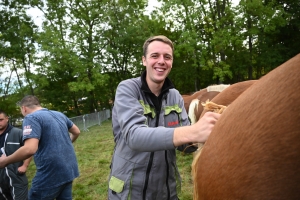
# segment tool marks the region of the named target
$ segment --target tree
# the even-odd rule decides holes
[[[283,60],[279,53],[280,49],[282,48],[280,44],[279,45],[273,42],[272,42],[276,32],[277,32],[277,28],[284,26],[285,22],[284,17],[284,12],[281,6],[274,4],[274,2],[270,1],[263,2],[258,0],[242,0],[239,7],[242,11],[242,14],[239,20],[241,22],[246,20],[245,26],[241,26],[245,29],[243,36],[248,40],[247,50],[248,48],[247,57],[248,73],[249,79],[257,79],[271,70],[277,67],[278,61]]]
[[[31,75],[33,66],[32,61],[33,63],[32,57],[35,52],[34,39],[34,32],[37,27],[34,24],[30,17],[27,16],[26,11],[26,1],[5,1],[0,3],[0,60],[1,58],[0,70],[3,74],[3,89],[1,89],[1,106],[5,106],[7,113],[13,113],[13,115],[20,115],[20,113],[16,112],[16,104],[17,100],[22,95],[12,95],[19,91],[24,92],[28,89],[34,95],[34,86],[31,80]],[[8,69],[8,72],[5,70]]]

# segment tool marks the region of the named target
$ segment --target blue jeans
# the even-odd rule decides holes
[[[53,199],[60,200],[72,200],[72,182],[68,182],[68,183],[62,185],[54,188],[45,190],[46,189],[39,189],[31,188],[28,194],[28,199],[31,200],[55,200]]]

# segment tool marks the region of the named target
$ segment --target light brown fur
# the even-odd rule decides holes
[[[191,103],[194,99],[198,99],[202,101],[200,98],[202,95],[208,92],[220,92],[224,90],[225,89],[231,85],[226,85],[222,84],[220,85],[213,85],[209,86],[206,88],[200,90],[196,92],[191,95],[189,95],[183,94],[182,96],[184,101],[184,105],[187,113],[189,112],[189,107]],[[202,108],[201,111],[202,113]]]
[[[193,169],[194,175],[194,200],[244,199],[248,200],[257,199],[262,200],[286,199],[293,200],[300,199],[300,129],[300,93],[298,90],[300,86],[300,54],[283,64],[263,77],[239,96],[225,111],[218,121],[203,148],[199,157],[195,157]]]
[[[217,104],[221,105],[228,106],[245,91],[251,86],[259,80],[247,80],[249,81],[244,81],[236,83],[231,85],[225,89],[219,94],[214,97],[211,101]],[[200,117],[198,117],[198,119],[202,117],[207,111],[206,109],[203,109],[203,111]]]

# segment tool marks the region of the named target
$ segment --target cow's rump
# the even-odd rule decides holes
[[[220,118],[203,148],[193,167],[194,175],[194,199],[260,199],[300,199],[300,91],[300,53],[298,55],[275,69],[263,77],[238,97],[225,111]]]

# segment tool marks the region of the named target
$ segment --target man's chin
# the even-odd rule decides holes
[[[155,79],[155,83],[158,84],[162,84],[163,83],[165,79]]]

